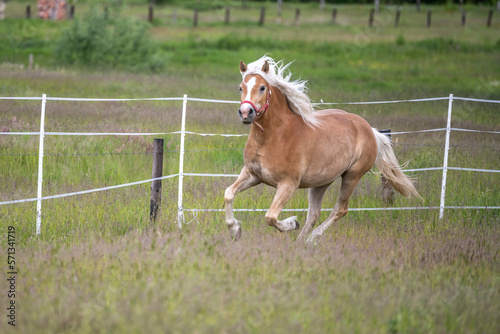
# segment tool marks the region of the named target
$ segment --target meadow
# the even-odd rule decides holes
[[[446,210],[444,219],[439,219],[437,210],[351,212],[328,230],[316,246],[294,243],[298,233],[281,234],[264,223],[263,212],[239,212],[235,216],[244,223],[242,240],[232,243],[221,213],[186,212],[186,221],[181,232],[177,227],[177,177],[163,182],[162,203],[157,221],[149,221],[150,184],[90,194],[43,201],[42,235],[35,235],[36,203],[0,205],[1,258],[7,258],[8,226],[15,227],[17,327],[12,329],[2,312],[1,333],[187,333],[496,333],[500,325],[500,247],[499,210]],[[231,25],[223,24],[224,7],[202,9],[198,28],[192,27],[192,1],[157,7],[149,32],[159,47],[163,68],[156,70],[61,65],[56,59],[54,45],[71,22],[46,22],[23,19],[24,2],[8,2],[12,10],[0,24],[0,96],[42,96],[113,98],[168,97],[191,97],[238,100],[239,60],[250,62],[266,53],[292,63],[293,76],[308,80],[313,101],[344,102],[407,99],[442,96],[459,96],[500,100],[500,21],[496,12],[490,29],[484,25],[489,7],[466,6],[468,16],[467,27],[461,27],[458,6],[433,6],[433,27],[425,28],[425,8],[419,13],[410,5],[403,6],[400,27],[393,26],[394,7],[383,7],[376,26],[367,27],[369,6],[341,5],[335,26],[330,23],[331,5],[322,13],[316,4],[285,4],[281,23],[276,22],[275,2],[249,2],[249,10],[239,8],[240,1],[222,1],[231,6]],[[44,196],[150,179],[153,137],[149,136],[45,136]],[[182,102],[47,102],[45,131],[84,132],[172,132],[180,129]],[[0,201],[36,197],[38,137],[0,135]],[[404,131],[446,127],[447,101],[341,107],[364,117],[373,127]],[[185,172],[240,173],[245,138],[203,137],[190,135],[186,139]],[[500,203],[499,174],[449,171],[446,205],[496,206]],[[498,134],[452,132],[449,166],[496,169],[500,166]],[[210,133],[249,133],[237,116],[237,105],[188,102],[187,131]],[[445,132],[393,136],[394,148],[400,162],[409,161],[408,168],[442,167]],[[224,189],[234,181],[230,178],[184,178],[185,209],[222,208]],[[499,105],[454,101],[452,127],[492,131],[500,131]],[[0,101],[0,132],[39,131],[40,101]],[[438,205],[442,171],[413,173],[418,190],[425,202],[396,195],[392,207]],[[366,174],[350,201],[351,208],[389,206],[382,200],[379,177]],[[237,196],[234,208],[269,208],[275,189],[260,185]],[[164,175],[177,173],[179,160],[179,135],[165,135]],[[146,20],[147,6],[128,2],[120,14]],[[307,208],[307,192],[301,189],[285,208]],[[337,181],[326,194],[323,207],[332,208],[338,193]],[[267,6],[267,22],[263,27],[256,24],[261,5]],[[6,309],[8,285],[2,278],[0,306]],[[296,7],[302,9],[299,26],[293,20]],[[34,54],[35,68],[28,70],[28,54]],[[77,6],[77,16],[89,9],[88,3]],[[298,212],[301,225],[306,213]],[[177,22],[171,20],[175,9]]]

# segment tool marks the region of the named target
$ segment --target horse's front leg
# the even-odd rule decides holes
[[[260,183],[260,179],[254,175],[250,173],[246,166],[244,166],[237,180],[230,186],[225,190],[225,201],[226,223],[228,228],[231,232],[234,240],[238,240],[241,236],[241,223],[235,219],[233,209],[233,202],[236,194]]]
[[[299,229],[300,226],[297,221],[297,217],[295,216],[286,219],[282,221],[278,221],[278,216],[286,204],[290,199],[295,191],[298,187],[298,184],[293,182],[286,182],[278,185],[276,193],[271,206],[265,217],[266,222],[269,226],[273,226],[281,232]]]

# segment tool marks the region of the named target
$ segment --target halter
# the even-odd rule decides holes
[[[269,106],[269,102],[271,97],[271,90],[269,86],[268,87],[268,95],[266,103],[259,109],[257,111],[257,108],[254,103],[248,100],[243,101],[241,104],[242,105],[245,103],[249,103],[256,111],[256,117],[258,117],[264,114],[267,110]]]

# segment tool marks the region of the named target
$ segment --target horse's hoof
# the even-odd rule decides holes
[[[241,238],[242,232],[240,227],[237,232],[236,232],[234,236],[233,241],[237,241]]]
[[[308,238],[307,237],[306,243],[310,245],[317,245],[320,236],[321,235],[312,233]]]
[[[295,230],[299,230],[300,229],[300,225],[295,219],[295,223],[296,227],[295,225]]]

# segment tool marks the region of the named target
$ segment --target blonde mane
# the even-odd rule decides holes
[[[279,88],[286,98],[289,106],[292,111],[303,118],[304,122],[308,125],[312,127],[318,126],[320,122],[314,112],[314,107],[307,93],[306,80],[291,80],[292,73],[287,69],[293,62],[286,64],[281,60],[277,62],[269,56],[265,55],[259,59],[247,65],[247,70],[242,73],[243,80],[248,74],[259,74],[272,86]],[[263,65],[267,61],[269,65],[269,72],[266,73],[261,70]]]

